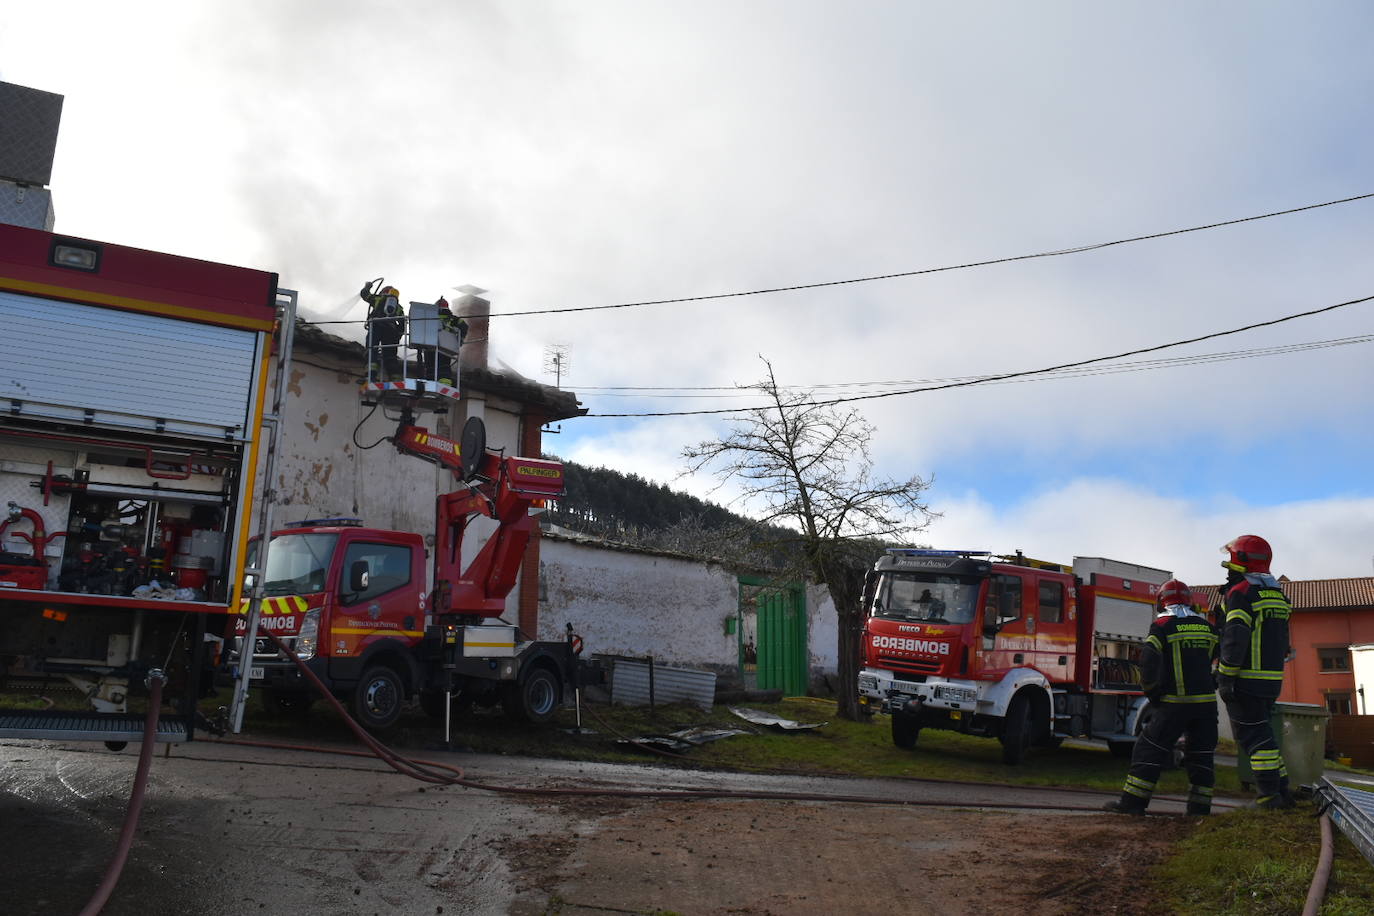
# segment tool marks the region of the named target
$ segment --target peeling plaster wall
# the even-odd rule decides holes
[[[725,632],[725,619],[738,617],[739,587],[736,572],[715,564],[545,536],[541,542],[539,639],[561,639],[568,621],[584,639],[588,654],[652,655],[665,664],[716,670],[723,686],[740,684],[738,635]],[[806,589],[809,663],[813,685],[837,671],[837,616],[827,590],[823,586]]]
[[[292,366],[284,405],[281,444],[274,473],[275,494],[273,527],[301,519],[344,516],[361,517],[367,526],[428,534],[435,531],[435,499],[440,493],[453,491],[458,485],[450,471],[416,458],[403,455],[383,438],[395,432],[397,421],[361,404],[356,374],[312,366],[313,356],[306,351]],[[465,399],[447,415],[420,414],[416,421],[437,434],[456,438],[468,415],[481,415],[486,426],[488,447],[518,454],[520,419],[515,408],[474,397]],[[470,560],[496,527],[489,519],[478,519],[469,525],[463,548],[464,561]],[[517,589],[507,599],[507,619],[513,619],[517,606]]]
[[[837,673],[838,667],[838,615],[826,586],[809,586],[806,590],[806,602],[808,618],[808,647],[812,682],[824,675]]]
[[[738,585],[736,574],[717,565],[600,547],[546,536],[541,541],[540,639],[561,639],[568,621],[584,639],[587,653],[652,655],[663,664],[739,670],[737,635],[725,633],[724,619],[737,615]]]

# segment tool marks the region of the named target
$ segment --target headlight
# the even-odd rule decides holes
[[[308,660],[316,656],[321,610],[317,608],[307,611],[303,617],[300,630],[294,647],[297,655],[302,660]]]

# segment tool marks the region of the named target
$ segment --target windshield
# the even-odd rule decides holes
[[[324,590],[330,561],[338,534],[301,533],[280,535],[272,539],[265,574],[265,591],[267,595],[291,595],[316,593]],[[250,543],[247,563],[250,567],[256,565],[258,544],[256,540]]]
[[[875,598],[873,615],[894,619],[967,623],[974,620],[980,579],[967,579],[923,573],[885,573]]]

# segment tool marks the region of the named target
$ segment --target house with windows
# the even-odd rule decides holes
[[[1294,653],[1286,668],[1280,701],[1320,705],[1337,715],[1374,713],[1374,695],[1362,698],[1353,673],[1351,647],[1374,644],[1374,577],[1307,580],[1291,580],[1280,576],[1280,582],[1293,608],[1290,624],[1290,640]],[[1199,597],[1205,596],[1208,608],[1216,605],[1218,586],[1198,588]]]

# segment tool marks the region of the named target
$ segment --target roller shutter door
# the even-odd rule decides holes
[[[0,413],[80,421],[99,426],[156,430],[219,439],[244,439],[259,336],[255,332],[201,324],[158,316],[0,292]]]

